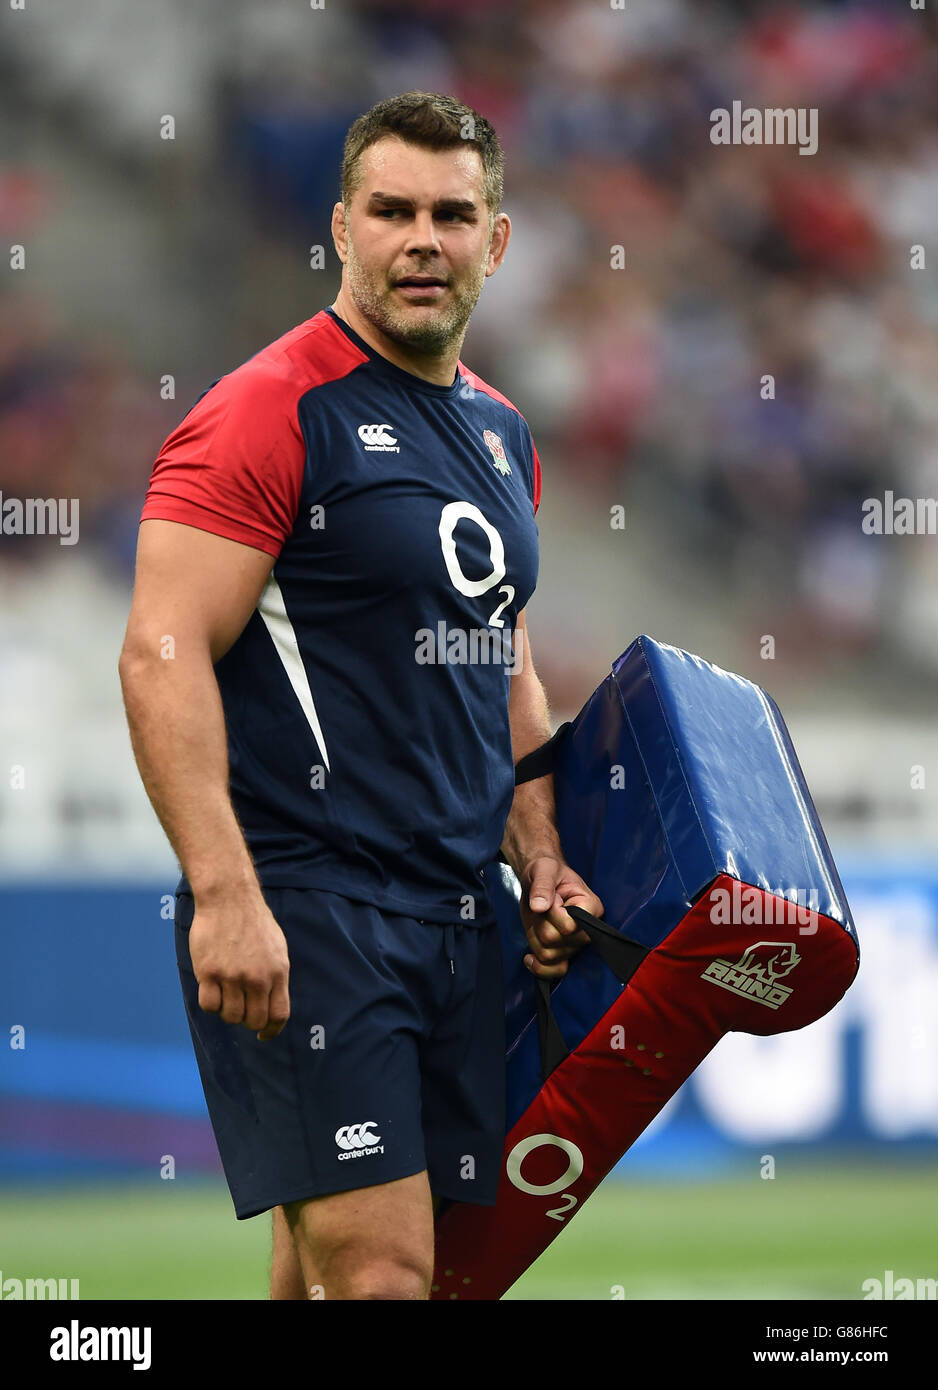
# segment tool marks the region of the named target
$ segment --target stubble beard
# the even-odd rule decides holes
[[[473,279],[460,285],[448,284],[449,302],[445,305],[416,306],[416,312],[396,308],[393,297],[396,291],[388,285],[386,273],[381,271],[370,272],[358,258],[349,238],[345,268],[349,289],[358,311],[375,327],[398,344],[429,354],[439,354],[462,340],[470,317],[480,295],[485,279],[485,264],[481,264]],[[421,273],[434,274],[433,267],[425,267]]]

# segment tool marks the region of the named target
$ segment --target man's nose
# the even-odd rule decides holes
[[[433,252],[437,254],[440,250],[439,233],[432,214],[429,210],[422,210],[417,212],[410,227],[405,247],[406,254],[412,254]]]

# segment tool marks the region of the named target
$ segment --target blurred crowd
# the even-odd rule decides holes
[[[927,664],[920,641],[895,644],[902,618],[937,629],[935,539],[883,543],[860,532],[862,499],[881,495],[938,496],[938,250],[928,238],[938,223],[938,32],[934,13],[895,3],[781,5],[652,0],[524,0],[456,6],[444,0],[370,0],[307,10],[292,4],[207,3],[198,19],[177,0],[123,12],[82,1],[48,33],[38,13],[11,38],[0,71],[21,109],[55,113],[63,166],[97,167],[172,244],[172,257],[139,270],[139,284],[115,267],[110,333],[63,306],[40,272],[5,276],[0,294],[0,491],[10,495],[80,496],[83,541],[126,584],[145,479],[161,441],[208,382],[332,299],[337,282],[327,228],[347,124],[376,99],[413,87],[454,93],[493,120],[506,152],[506,202],[515,232],[505,267],[485,287],[466,342],[465,361],[520,405],[533,427],[548,477],[571,484],[603,514],[640,488],[668,521],[661,545],[681,552],[702,585],[725,585],[762,630],[789,632],[815,651],[833,646]],[[802,157],[794,147],[712,145],[710,110],[743,106],[818,108],[818,153]],[[12,151],[0,166],[0,227],[9,243],[49,235],[56,204],[54,176]],[[192,336],[173,400],[160,398],[159,377],[175,348],[168,328],[147,339],[151,305],[163,299],[200,303],[206,305],[202,333]],[[3,538],[0,566],[42,564],[44,549]],[[332,271],[311,285],[306,246],[325,240]],[[175,165],[153,131],[162,112],[177,112]],[[924,268],[912,268],[914,246],[924,246]]]

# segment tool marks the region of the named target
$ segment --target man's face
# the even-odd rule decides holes
[[[483,169],[480,154],[472,147],[433,152],[392,137],[380,140],[365,150],[360,160],[361,181],[342,217],[342,204],[337,204],[333,227],[347,285],[359,313],[389,338],[416,351],[437,355],[461,340],[485,279],[500,263],[507,243],[509,224],[504,214],[497,218],[491,237],[488,210],[482,194]]]

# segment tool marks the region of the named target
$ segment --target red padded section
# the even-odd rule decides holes
[[[437,1222],[437,1258],[432,1299],[498,1299],[550,1244],[596,1187],[726,1031],[771,1034],[800,1028],[826,1014],[842,998],[857,972],[856,945],[838,922],[795,906],[721,874],[662,943],[647,956],[615,1002],[582,1042],[551,1075],[509,1134],[496,1206],[455,1204]],[[712,920],[717,892],[726,892],[729,915],[743,920],[724,925]]]

